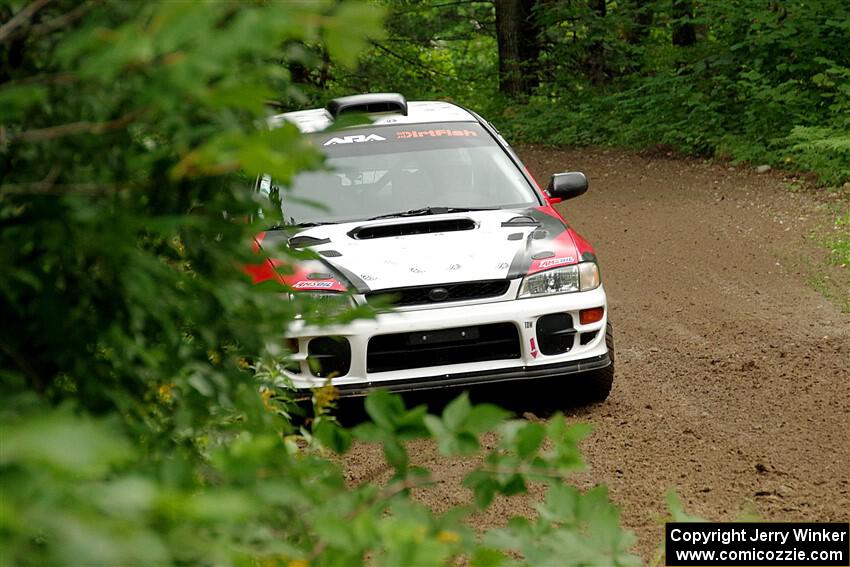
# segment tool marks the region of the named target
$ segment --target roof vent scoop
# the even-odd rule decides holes
[[[404,96],[398,93],[371,93],[335,98],[328,103],[326,108],[331,115],[335,118],[345,112],[397,112],[406,116],[408,113],[407,106],[407,102]]]

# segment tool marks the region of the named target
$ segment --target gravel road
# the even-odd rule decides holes
[[[614,390],[606,403],[567,411],[570,420],[591,422],[596,430],[583,446],[588,468],[574,477],[580,488],[606,483],[613,501],[621,507],[623,524],[638,533],[637,553],[650,561],[663,537],[666,491],[676,489],[688,512],[718,521],[754,516],[773,521],[850,521],[850,315],[807,283],[814,279],[834,294],[847,294],[846,275],[823,266],[824,252],[813,238],[829,220],[821,199],[787,190],[789,180],[774,172],[763,174],[721,163],[601,150],[563,150],[521,146],[519,153],[541,184],[555,171],[584,170],[592,187],[585,196],[557,206],[580,233],[596,246],[609,299],[617,346],[617,369]],[[441,458],[432,444],[423,442],[411,446],[415,463],[429,467],[442,483],[439,488],[420,492],[417,497],[438,510],[470,501],[470,494],[459,483],[476,462]],[[390,476],[377,446],[357,445],[345,459],[350,482],[382,482]],[[491,508],[471,519],[479,530],[502,525],[513,515],[530,515],[543,490],[535,487],[526,497],[497,500]]]

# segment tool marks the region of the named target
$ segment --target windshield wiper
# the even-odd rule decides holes
[[[329,221],[318,221],[314,222],[308,222],[298,223],[291,225],[300,228],[305,228],[319,226],[334,224],[336,223]]]
[[[464,212],[492,210],[498,210],[498,207],[449,207],[439,206],[433,207],[432,206],[391,213],[384,214],[372,217],[364,220],[376,220],[388,218],[409,217]]]

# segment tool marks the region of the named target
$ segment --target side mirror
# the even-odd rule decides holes
[[[583,172],[568,172],[566,173],[558,173],[553,175],[546,189],[547,194],[551,197],[556,199],[565,200],[573,198],[584,194],[588,188],[588,183],[587,178]]]

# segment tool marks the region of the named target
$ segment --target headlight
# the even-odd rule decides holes
[[[297,305],[296,309],[301,312],[294,317],[301,319],[306,314],[312,318],[318,315],[322,312],[328,315],[335,315],[355,307],[356,303],[351,295],[339,292],[298,292],[296,293],[287,293],[288,299]]]
[[[579,264],[549,270],[540,273],[525,277],[520,287],[518,298],[535,297],[535,296],[566,293],[581,291],[587,291],[597,288],[600,284],[599,268],[595,262],[584,262]]]

